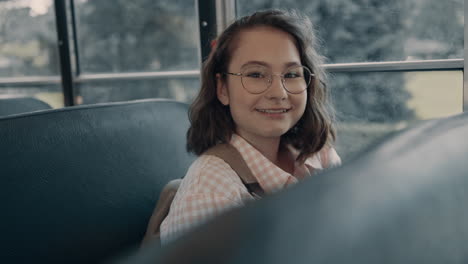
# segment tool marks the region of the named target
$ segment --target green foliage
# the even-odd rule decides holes
[[[57,45],[57,35],[55,31],[50,29],[55,29],[55,24],[53,12],[35,16],[31,16],[29,8],[22,7],[11,9],[4,8],[0,2],[0,77],[57,75],[59,73],[59,65]]]
[[[77,5],[78,21],[78,36],[81,55],[80,61],[84,72],[123,72],[169,70],[178,70],[199,68],[197,44],[198,39],[194,5],[186,5],[187,1],[166,0],[162,1],[145,0],[133,1],[119,0],[115,1],[95,0]]]

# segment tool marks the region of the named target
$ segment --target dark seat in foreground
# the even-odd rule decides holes
[[[31,112],[41,110],[51,109],[51,106],[44,102],[34,98],[27,97],[23,98],[12,98],[0,99],[0,117],[16,114],[23,113]]]
[[[140,101],[65,108],[0,118],[0,199],[2,216],[0,220],[1,246],[0,263],[99,263],[136,245],[140,242],[160,191],[169,180],[182,177],[194,158],[185,152],[185,135],[188,127],[187,104],[164,100],[145,100]]]
[[[292,188],[240,209],[228,212],[162,249],[151,247],[117,263],[133,264],[140,263],[300,263],[412,263],[468,263],[468,113],[449,118],[425,122],[392,137],[359,158],[341,167],[313,177]]]

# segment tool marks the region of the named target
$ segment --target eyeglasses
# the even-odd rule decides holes
[[[294,66],[287,69],[281,74],[273,74],[268,67],[260,65],[253,65],[245,68],[239,73],[233,73],[229,72],[223,73],[236,76],[240,76],[243,87],[250,93],[255,94],[259,94],[264,92],[269,89],[273,81],[273,76],[277,76],[281,78],[281,83],[286,91],[292,94],[298,94],[306,90],[314,75],[306,66]]]

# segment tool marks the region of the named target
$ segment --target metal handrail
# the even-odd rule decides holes
[[[327,64],[323,66],[330,72],[368,72],[411,71],[421,71],[444,70],[464,70],[464,59],[444,59],[442,60],[428,60],[406,61],[373,62],[353,63],[345,63]]]
[[[425,71],[444,70],[448,71],[459,70],[464,71],[464,59],[449,59],[447,60],[406,61],[376,62],[350,63],[326,64],[322,66],[329,72],[382,72],[405,71]],[[86,74],[82,74],[74,78],[74,82],[78,83],[82,83],[90,81],[117,80],[161,79],[174,78],[197,78],[200,74],[200,70],[185,70],[183,71],[170,71],[148,72],[111,73]],[[60,76],[32,76],[30,77],[12,77],[0,78],[0,85],[12,85],[16,86],[21,85],[44,84],[60,84]]]

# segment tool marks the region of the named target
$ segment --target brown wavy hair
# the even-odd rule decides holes
[[[203,64],[201,80],[201,89],[191,105],[189,111],[189,118],[191,125],[187,133],[187,151],[200,155],[214,145],[221,143],[228,143],[235,129],[235,124],[231,116],[229,107],[222,104],[217,98],[216,85],[216,74],[226,72],[236,45],[236,36],[244,30],[262,26],[266,26],[281,30],[291,35],[295,40],[300,57],[302,65],[308,67],[315,75],[307,90],[308,95],[305,112],[295,126],[281,136],[281,144],[290,144],[299,151],[298,161],[304,162],[307,158],[335,140],[336,134],[334,126],[334,110],[329,101],[329,92],[327,88],[327,77],[322,67],[324,58],[317,53],[317,41],[314,29],[309,19],[295,11],[269,10],[256,12],[251,15],[240,18],[233,23],[217,38],[216,43],[207,59]],[[224,82],[226,77],[221,75]]]

